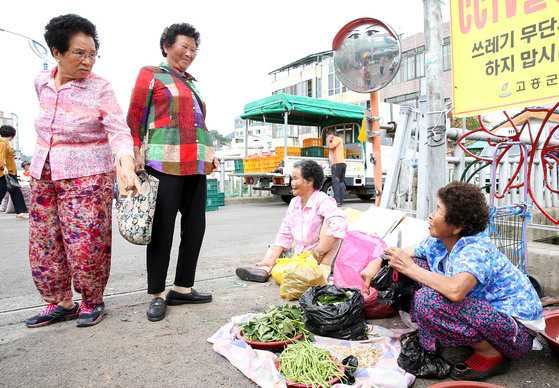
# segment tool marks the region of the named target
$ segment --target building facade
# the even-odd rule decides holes
[[[335,73],[333,51],[329,50],[309,55],[270,72],[270,86],[272,95],[282,93],[328,100],[358,105],[364,108],[370,108],[370,93],[358,93],[350,90],[340,81]],[[425,59],[425,40],[423,32],[401,39],[402,55],[400,68],[395,77],[387,86],[379,91],[379,100],[387,103],[400,104],[407,101],[417,107],[420,93],[421,79],[424,75]],[[271,144],[271,151],[274,147],[283,145],[284,131],[283,125],[273,124],[249,123],[249,136],[256,136],[249,139],[249,149],[253,145]],[[444,96],[446,102],[451,100],[451,82],[450,23],[446,22],[443,26],[443,68]],[[288,130],[288,146],[299,146],[303,139],[307,137],[312,137],[313,128],[297,126],[290,126]],[[233,144],[244,148],[244,133],[245,127],[244,120],[237,117],[235,123],[235,137]],[[266,131],[260,128],[260,133],[256,133],[258,126],[267,126]]]

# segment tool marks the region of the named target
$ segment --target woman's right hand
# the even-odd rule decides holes
[[[144,156],[142,154],[139,146],[134,146],[134,163],[135,171],[138,171],[139,169],[143,169],[145,166]]]
[[[360,275],[364,282],[364,292],[368,295],[370,295],[370,285],[371,281],[377,274],[381,268],[382,264],[382,258],[378,257],[378,258],[370,262],[360,273]]]
[[[9,174],[9,170],[8,170],[7,166],[4,166],[3,171],[4,175],[8,175]]]

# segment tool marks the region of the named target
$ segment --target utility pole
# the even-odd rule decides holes
[[[443,28],[440,0],[424,0],[425,67],[425,89],[426,101],[422,103],[421,109],[423,118],[420,129],[420,159],[418,175],[418,193],[417,218],[426,220],[428,216],[436,208],[436,191],[447,183],[446,148],[446,116],[444,104],[443,71],[443,38],[442,34]]]

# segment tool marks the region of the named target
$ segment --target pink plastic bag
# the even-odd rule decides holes
[[[335,261],[333,275],[333,283],[341,287],[350,288],[357,288],[363,293],[365,304],[364,306],[365,318],[382,318],[394,316],[397,312],[393,307],[376,302],[377,291],[370,287],[370,295],[364,294],[364,283],[359,273],[366,267],[368,263],[381,255],[386,247],[385,243],[381,238],[357,231],[348,231]]]
[[[339,251],[334,265],[333,278],[333,283],[341,287],[350,288],[356,288],[363,292],[364,287],[364,283],[359,273],[367,266],[367,264],[371,261],[381,255],[386,247],[385,243],[381,238],[357,231],[348,231]]]

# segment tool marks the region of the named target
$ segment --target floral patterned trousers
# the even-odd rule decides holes
[[[410,313],[419,326],[419,335],[422,346],[428,350],[435,350],[436,346],[449,347],[474,345],[480,343],[485,339],[506,357],[512,360],[517,360],[527,356],[531,350],[535,334],[511,317],[496,311],[487,301],[466,297],[460,302],[453,302],[431,288],[423,286],[415,294],[412,301],[412,309]],[[428,270],[428,266],[425,260],[414,258],[415,263]]]
[[[31,197],[29,235],[29,252],[32,277],[44,301],[48,303],[56,303],[72,297],[72,282],[77,293],[81,294],[83,302],[100,303],[103,299],[103,293],[109,277],[111,260],[111,214],[114,172],[78,178],[52,181],[50,167],[47,160],[40,180],[31,179],[32,192]]]

